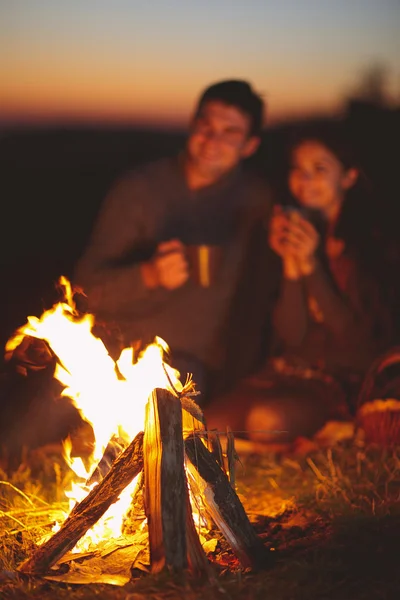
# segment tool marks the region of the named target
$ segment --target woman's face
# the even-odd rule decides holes
[[[308,140],[303,142],[292,151],[292,159],[288,182],[291,193],[301,206],[322,211],[328,218],[336,215],[343,201],[345,192],[353,185],[357,177],[356,169],[346,169],[333,153],[319,141]]]

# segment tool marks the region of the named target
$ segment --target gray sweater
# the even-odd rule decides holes
[[[241,169],[237,169],[215,185],[196,191],[190,191],[186,184],[179,156],[144,165],[128,173],[112,188],[100,210],[89,244],[75,271],[74,282],[83,288],[88,297],[90,310],[103,322],[118,324],[127,341],[140,340],[151,341],[156,334],[165,340],[173,352],[182,352],[192,356],[212,368],[218,368],[225,362],[228,340],[232,340],[232,332],[246,336],[249,328],[255,333],[249,342],[250,352],[257,353],[264,333],[267,301],[261,290],[269,288],[261,282],[260,291],[255,287],[260,281],[260,276],[267,277],[265,220],[271,206],[269,191],[265,183]],[[163,288],[148,290],[143,283],[139,265],[152,257],[158,243],[175,238],[180,239],[185,244],[204,244],[221,246],[222,258],[216,283],[207,288],[201,288],[191,279],[178,289],[170,291]]]

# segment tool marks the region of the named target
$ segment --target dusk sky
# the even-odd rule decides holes
[[[184,125],[189,117],[196,97],[207,84],[223,78],[244,78],[250,80],[267,101],[269,123],[283,118],[312,112],[333,113],[340,109],[344,99],[353,92],[363,72],[378,63],[388,69],[388,95],[396,102],[400,103],[400,0],[67,0],[0,0],[0,121],[49,121],[72,120]]]

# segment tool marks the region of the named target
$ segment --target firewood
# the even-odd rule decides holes
[[[166,568],[180,572],[188,567],[186,535],[186,518],[188,490],[184,468],[184,451],[182,431],[182,409],[179,397],[164,389],[155,389],[149,398],[146,408],[144,443],[144,472],[145,486],[144,503],[148,523],[151,569],[154,574]]]
[[[193,514],[189,494],[187,494],[186,527],[186,536],[189,568],[192,574],[199,576],[206,574],[210,581],[215,579],[215,575],[201,545],[199,537],[193,518]],[[205,426],[203,416],[201,410],[196,403],[189,398],[181,398],[183,430],[183,436],[185,440],[189,436],[202,431],[206,434]],[[188,481],[189,485],[190,488],[190,481]]]
[[[213,456],[221,468],[224,469],[224,465],[223,452],[219,434],[213,430],[208,430],[208,447]]]
[[[187,554],[189,568],[192,574],[198,576],[206,574],[210,580],[214,575],[213,571],[205,553],[204,553],[193,518],[191,503],[188,492],[186,495],[186,532]]]
[[[61,528],[45,543],[36,549],[33,555],[20,566],[20,571],[29,574],[43,574],[53,565],[68,551],[72,549],[83,535],[91,528],[113,503],[117,501],[121,492],[140,472],[143,468],[143,432],[140,432],[124,452],[120,454],[103,480],[96,486],[91,491],[80,503],[75,506]]]
[[[121,439],[114,435],[110,440],[107,445],[105,449],[102,457],[93,472],[88,479],[86,485],[90,486],[94,483],[99,483],[109,471],[113,463],[119,455],[126,447],[128,444]]]
[[[250,567],[254,569],[264,568],[267,564],[268,552],[262,541],[255,532],[235,491],[232,487],[227,476],[200,438],[195,435],[185,440],[185,451],[189,460],[187,466],[190,472],[191,480],[197,484],[204,503],[211,517],[230,545],[244,567]]]
[[[235,474],[236,461],[238,458],[235,449],[235,440],[234,435],[230,427],[227,427],[227,461],[229,481],[234,490],[236,485],[236,472]]]
[[[144,473],[142,470],[137,480],[136,485],[131,497],[130,505],[123,519],[123,523],[121,529],[122,536],[129,535],[133,535],[137,532],[138,526],[141,526],[146,518],[144,507],[144,500],[143,496],[144,492]]]
[[[183,429],[183,438],[185,439],[191,435],[196,431],[205,431],[205,427],[204,418],[203,414],[199,406],[189,397],[181,396],[182,415]]]

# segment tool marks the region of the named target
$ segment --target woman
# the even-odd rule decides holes
[[[311,435],[328,420],[348,417],[349,401],[356,393],[364,374],[374,357],[389,345],[390,324],[382,295],[382,286],[376,276],[378,269],[371,268],[380,264],[374,241],[376,237],[369,215],[368,196],[364,178],[350,151],[350,146],[338,124],[305,131],[291,145],[288,183],[292,206],[276,206],[270,223],[268,243],[281,262],[281,275],[278,296],[273,319],[275,344],[273,355],[263,371],[241,385],[235,392],[211,405],[206,412],[208,426],[220,428],[229,424],[232,429],[247,431],[250,438],[265,441],[291,441],[297,437]]]

